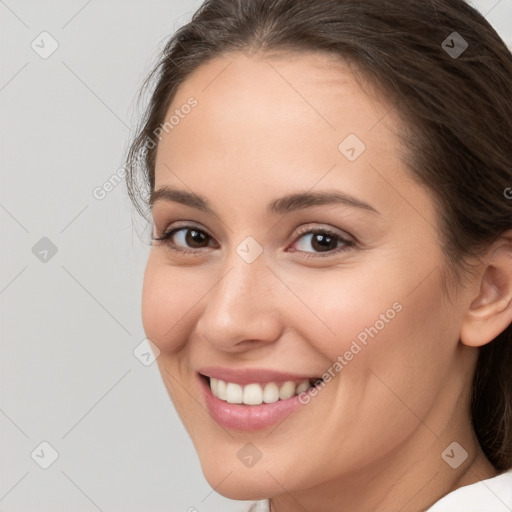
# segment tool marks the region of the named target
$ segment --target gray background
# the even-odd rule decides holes
[[[205,481],[192,445],[171,404],[155,364],[146,366],[132,352],[145,339],[139,312],[144,265],[149,250],[146,224],[134,215],[122,182],[99,201],[92,193],[118,171],[137,117],[135,96],[168,35],[188,20],[201,1],[74,0],[70,1],[0,0],[0,32],[2,59],[0,71],[1,146],[0,233],[1,238],[0,295],[1,306],[0,409],[0,512],[143,511],[234,511],[242,505],[218,496]],[[474,3],[508,43],[512,47],[512,0],[481,0]],[[51,49],[50,40],[37,37],[46,30],[60,46],[45,60],[30,46],[35,39],[39,52]],[[46,470],[40,466],[51,462],[52,451],[40,443],[46,440],[59,456]]]

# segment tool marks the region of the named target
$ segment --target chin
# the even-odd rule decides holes
[[[252,501],[267,499],[279,490],[275,489],[270,489],[253,478],[249,479],[243,479],[236,476],[233,473],[223,482],[219,485],[219,476],[214,476],[213,480],[206,478],[211,487],[219,494],[231,500]]]
[[[265,470],[263,465],[259,468],[254,467],[250,468],[246,468],[236,459],[237,464],[218,464],[216,460],[201,461],[201,465],[204,476],[211,487],[219,494],[229,499],[248,501],[266,499],[279,492],[279,488],[276,482]]]

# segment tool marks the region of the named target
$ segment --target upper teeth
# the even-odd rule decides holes
[[[310,379],[305,379],[297,383],[293,381],[287,381],[279,385],[273,381],[266,384],[253,383],[242,386],[236,383],[228,382],[214,378],[210,378],[210,387],[214,396],[227,402],[236,404],[259,405],[263,403],[272,403],[290,398],[294,395],[306,391],[310,388]]]

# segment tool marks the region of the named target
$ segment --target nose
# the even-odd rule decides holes
[[[249,264],[234,253],[234,257],[229,259],[229,264],[222,267],[223,271],[219,276],[219,281],[206,296],[204,309],[196,325],[197,334],[218,350],[226,352],[242,352],[250,348],[259,347],[278,340],[282,332],[282,319],[277,306],[278,300],[277,294],[279,289],[277,278],[267,266],[262,256]]]

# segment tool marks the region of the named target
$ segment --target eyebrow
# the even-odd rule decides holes
[[[361,200],[343,192],[333,190],[328,192],[303,192],[293,193],[271,201],[267,207],[266,211],[267,215],[281,215],[298,210],[320,205],[337,204],[341,204],[361,209],[379,214],[378,210],[369,204]],[[151,192],[150,199],[150,203],[151,209],[157,201],[169,201],[176,202],[197,209],[206,213],[215,213],[208,203],[207,199],[195,193],[187,191],[171,188],[165,186]]]

